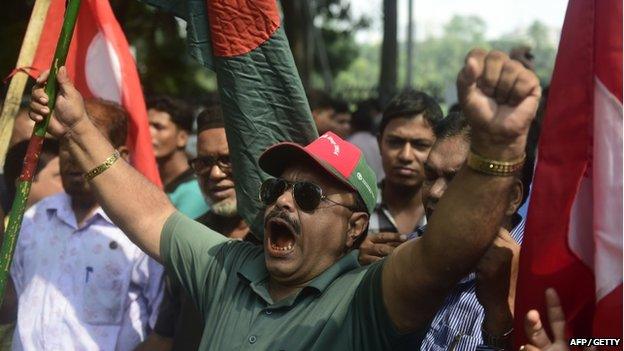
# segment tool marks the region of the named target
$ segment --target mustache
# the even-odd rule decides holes
[[[266,228],[267,223],[273,219],[278,219],[282,220],[290,225],[290,227],[294,230],[295,234],[300,235],[301,231],[301,227],[299,223],[295,220],[290,217],[285,211],[281,211],[274,207],[265,218],[264,224]]]

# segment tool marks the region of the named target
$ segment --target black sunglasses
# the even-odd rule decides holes
[[[206,172],[211,171],[216,164],[222,172],[227,174],[231,173],[232,169],[232,165],[230,160],[228,156],[221,156],[217,157],[207,156],[194,158],[188,161],[189,165],[193,170],[196,174],[200,175]]]
[[[300,209],[306,212],[310,212],[314,210],[319,206],[320,202],[324,200],[343,207],[355,212],[353,207],[333,201],[323,194],[322,188],[318,185],[312,182],[306,181],[290,182],[281,178],[271,178],[262,183],[259,196],[262,203],[267,206],[276,202],[279,197],[291,187],[293,188],[293,197]]]

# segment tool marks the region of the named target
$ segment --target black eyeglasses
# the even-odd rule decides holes
[[[300,209],[306,212],[310,212],[316,209],[323,200],[346,208],[352,211],[356,211],[353,207],[333,201],[323,194],[322,188],[318,185],[312,182],[306,181],[290,182],[281,178],[271,178],[262,183],[259,196],[262,203],[267,206],[276,202],[279,197],[291,187],[293,188],[293,197]]]
[[[221,171],[227,174],[231,173],[232,167],[230,160],[228,156],[221,156],[217,157],[207,156],[199,157],[189,160],[189,165],[197,175],[202,174],[211,170],[214,165],[217,165]]]

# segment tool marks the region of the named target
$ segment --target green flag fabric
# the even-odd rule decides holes
[[[306,145],[318,137],[303,87],[295,65],[289,45],[280,21],[280,15],[275,0],[238,1],[210,0],[143,0],[165,11],[170,11],[187,22],[187,37],[191,54],[205,66],[216,72],[236,186],[239,214],[250,224],[252,232],[261,240],[263,236],[263,217],[262,207],[258,199],[258,192],[262,181],[270,177],[258,167],[258,159],[261,153],[273,144],[284,141],[290,141]]]

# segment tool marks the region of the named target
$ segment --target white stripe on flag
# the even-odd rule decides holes
[[[622,205],[622,155],[622,103],[595,77],[592,162],[589,169],[581,184],[573,205],[570,219],[569,242],[571,250],[587,265],[593,269],[596,280],[596,300],[601,299],[622,283],[622,216],[623,212]]]

